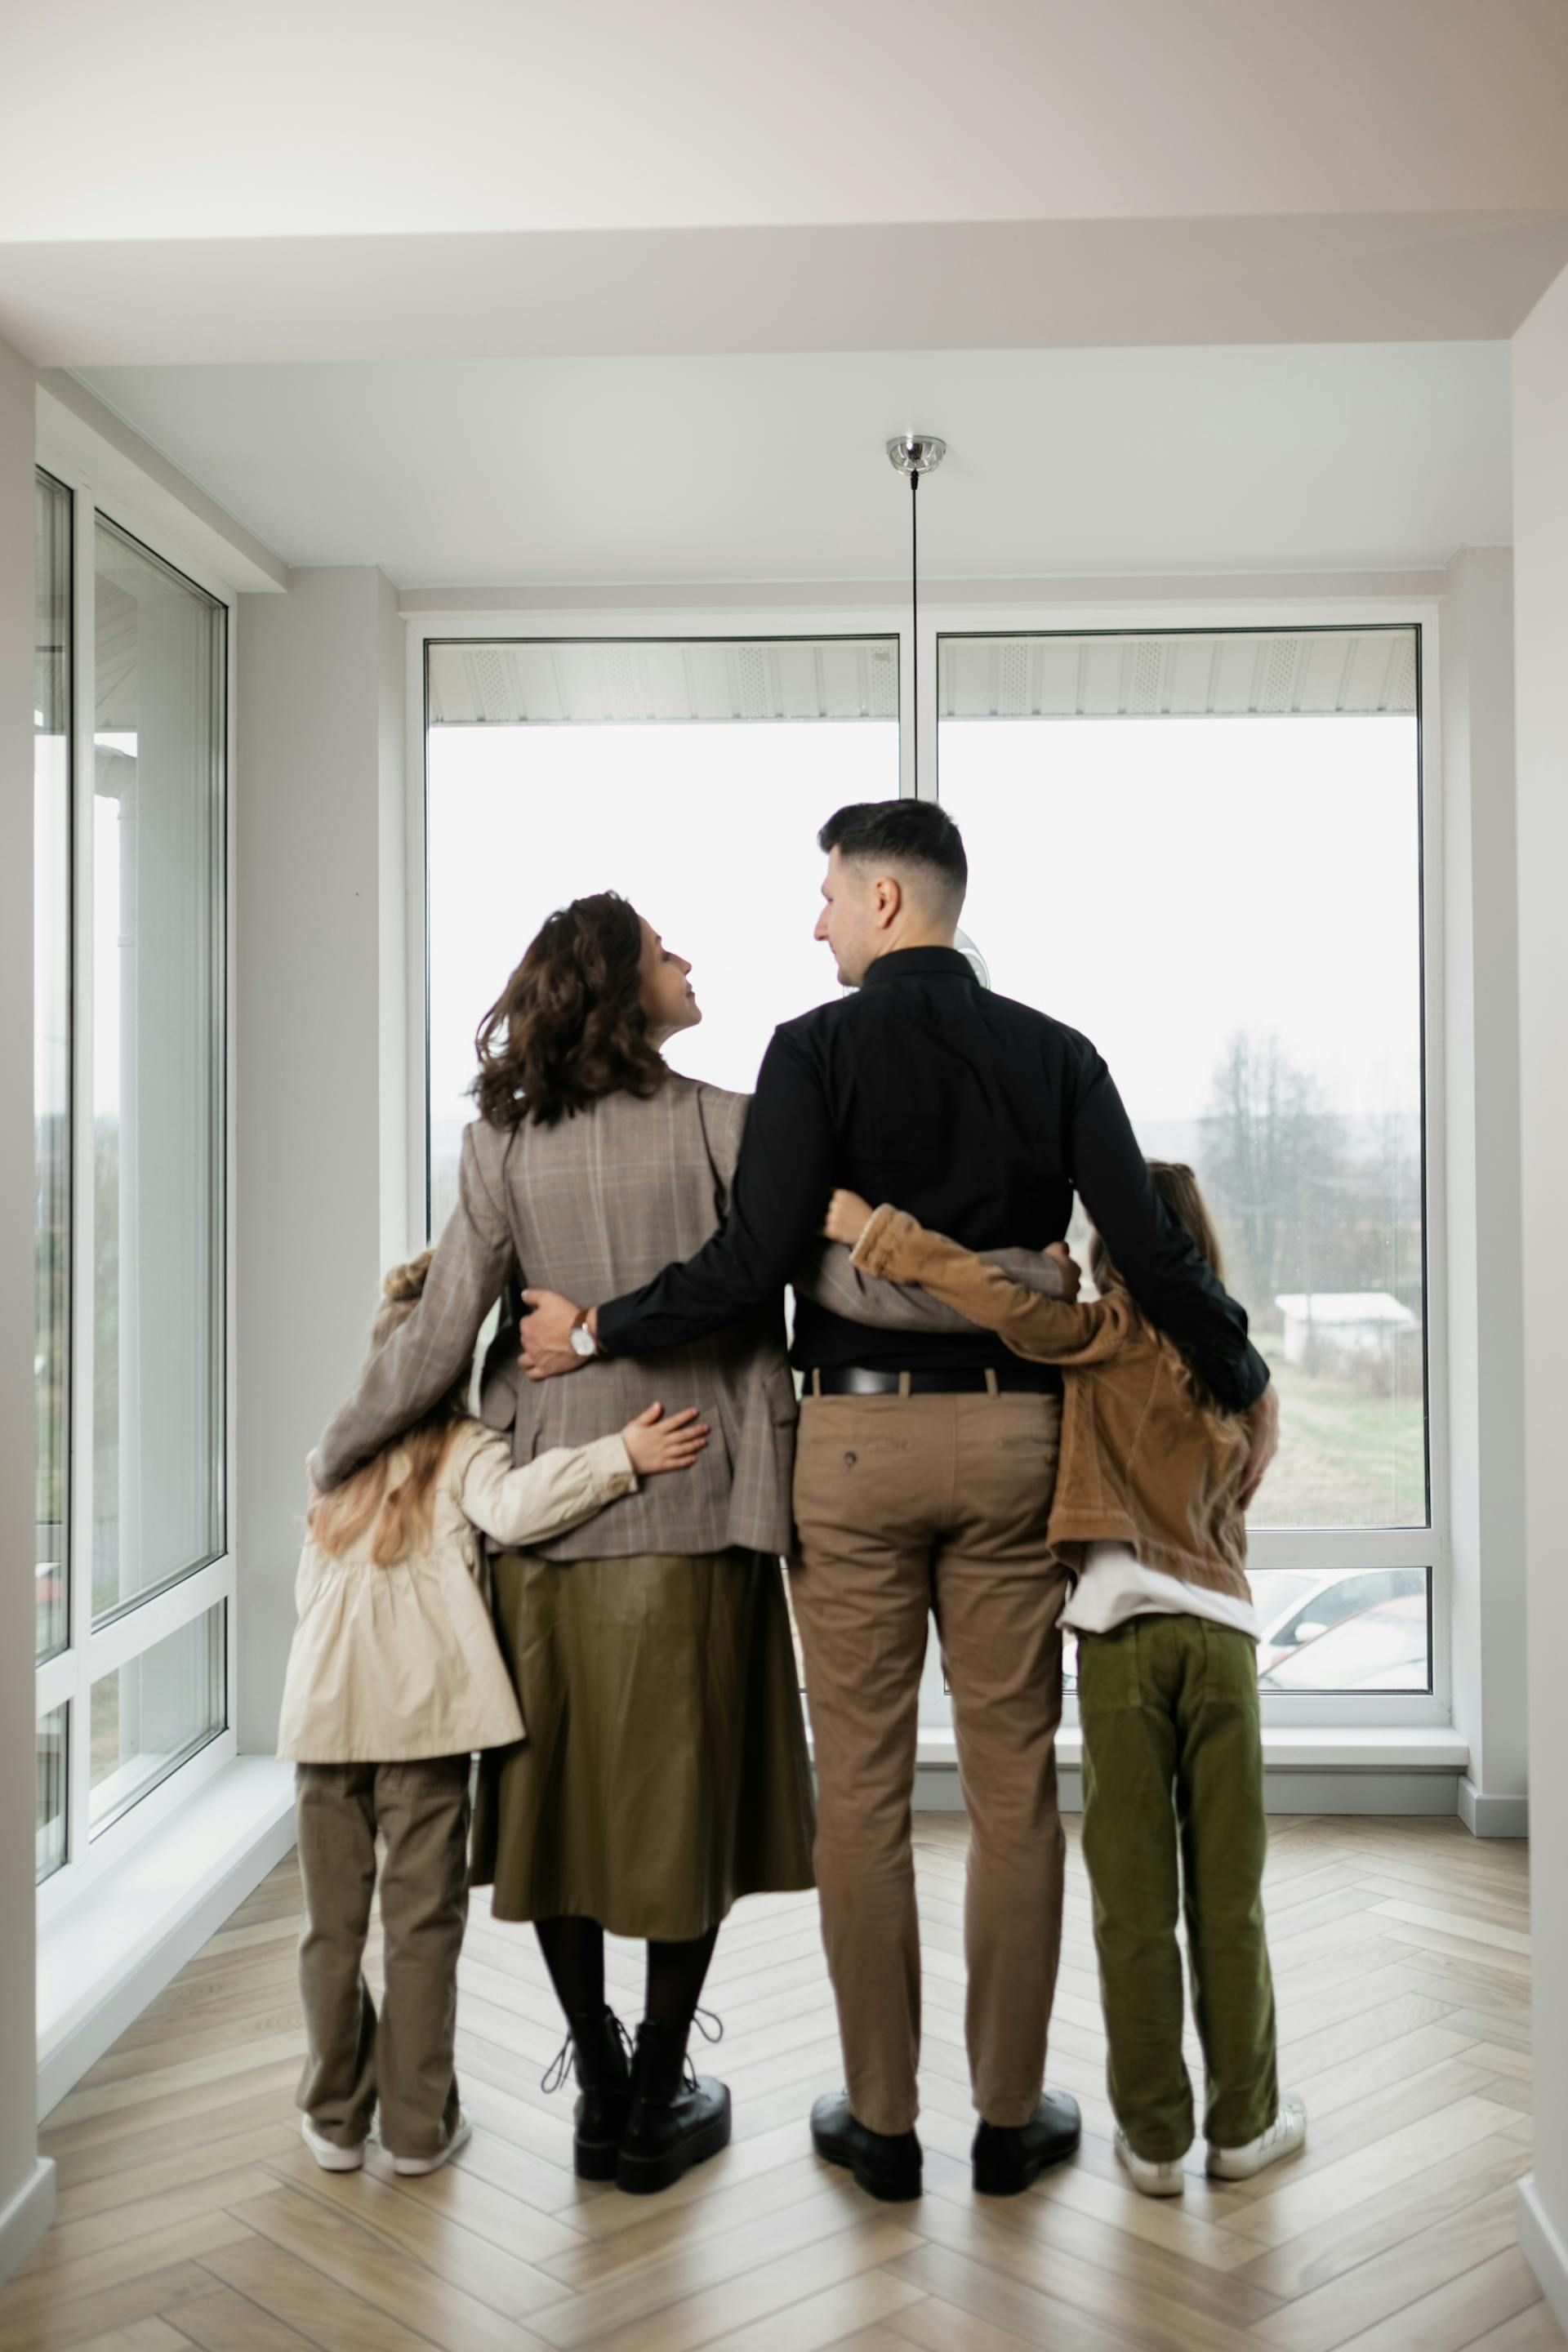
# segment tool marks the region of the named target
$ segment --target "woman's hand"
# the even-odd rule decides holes
[[[822,1231],[828,1240],[853,1247],[858,1244],[873,1213],[872,1206],[860,1196],[850,1191],[840,1189],[833,1192]]]
[[[698,1408],[688,1408],[665,1419],[662,1404],[655,1402],[620,1432],[636,1473],[641,1477],[690,1468],[708,1443],[709,1427],[697,1422]]]

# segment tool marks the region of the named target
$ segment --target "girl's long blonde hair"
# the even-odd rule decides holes
[[[372,1558],[377,1565],[390,1565],[405,1557],[418,1537],[428,1535],[434,1486],[456,1425],[467,1415],[467,1375],[390,1447],[363,1465],[331,1494],[314,1496],[306,1518],[310,1538],[329,1557],[340,1557],[373,1526]],[[383,1300],[374,1323],[370,1354],[373,1359],[413,1313],[422,1296],[433,1253],[428,1249],[412,1262],[392,1268],[384,1277]],[[405,1457],[396,1485],[390,1484],[393,1454]]]

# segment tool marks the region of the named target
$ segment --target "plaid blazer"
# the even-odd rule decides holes
[[[366,1367],[356,1393],[330,1423],[311,1465],[317,1486],[328,1490],[406,1429],[465,1373],[489,1311],[510,1287],[552,1288],[587,1306],[624,1294],[701,1247],[724,1216],[750,1099],[672,1074],[651,1099],[615,1094],[551,1128],[526,1123],[509,1132],[478,1120],[464,1132],[457,1205],[437,1248],[420,1306]],[[511,1429],[515,1465],[554,1446],[581,1446],[618,1429],[656,1399],[671,1411],[695,1403],[713,1432],[692,1470],[654,1477],[573,1532],[540,1548],[550,1559],[710,1553],[735,1545],[782,1555],[793,1548],[791,1494],[797,1401],[785,1353],[782,1300],[681,1349],[599,1362],[542,1384],[528,1381],[518,1365],[515,1324],[506,1319],[487,1358],[480,1412],[492,1427]],[[884,1328],[967,1328],[966,1318],[921,1294],[858,1274],[845,1250],[823,1249],[800,1282],[836,1311]]]

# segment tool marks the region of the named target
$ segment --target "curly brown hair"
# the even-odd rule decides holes
[[[605,1096],[624,1091],[646,1099],[658,1089],[668,1071],[649,1036],[641,1000],[642,925],[637,910],[617,893],[606,891],[575,900],[547,919],[480,1024],[475,1040],[479,1069],[471,1089],[483,1118],[499,1129],[515,1128],[527,1121],[551,1126]]]

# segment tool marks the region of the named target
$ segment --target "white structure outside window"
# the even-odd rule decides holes
[[[224,597],[170,564],[98,508],[89,482],[60,467],[38,474],[37,650],[35,729],[37,1218],[37,1869],[47,1918],[190,1788],[235,1752],[228,1727],[234,1580],[227,1548],[226,957],[229,614]]]

